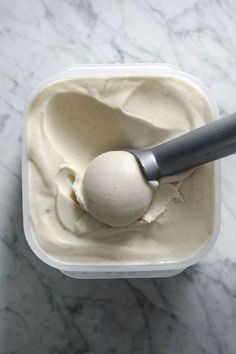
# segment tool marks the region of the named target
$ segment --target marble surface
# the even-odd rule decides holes
[[[221,233],[216,245],[206,258],[180,275],[172,278],[163,279],[97,280],[73,280],[50,268],[37,259],[27,245],[22,226],[20,155],[21,142],[22,114],[27,97],[39,82],[65,65],[76,63],[137,62],[169,62],[197,76],[210,88],[218,103],[222,114],[229,113],[236,110],[236,24],[235,20],[236,0],[183,0],[179,1],[131,0],[112,1],[40,0],[0,1],[0,205],[0,354],[7,354],[86,354],[149,354],[153,353],[168,354],[202,353],[211,354],[235,354],[236,347],[236,155],[223,160],[223,192]]]

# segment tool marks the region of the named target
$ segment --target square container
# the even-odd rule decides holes
[[[31,230],[29,214],[28,175],[27,149],[26,136],[27,112],[34,98],[44,87],[57,81],[68,79],[115,77],[172,77],[183,78],[191,82],[202,90],[208,98],[213,117],[218,120],[219,115],[217,106],[210,94],[208,89],[198,80],[194,77],[169,64],[160,63],[156,64],[135,64],[83,65],[75,65],[64,68],[55,75],[44,82],[32,95],[25,110],[22,145],[22,172],[23,204],[23,215],[24,229],[27,241],[32,250],[42,261],[51,266],[58,269],[68,276],[75,278],[118,278],[153,277],[167,277],[175,275],[181,272],[186,268],[196,263],[206,255],[213,247],[218,237],[220,226],[221,200],[221,174],[219,161],[214,162],[215,168],[215,192],[214,225],[212,234],[205,246],[195,255],[187,260],[180,262],[163,263],[155,264],[108,266],[98,265],[84,266],[68,264],[56,260],[45,253],[36,242]]]

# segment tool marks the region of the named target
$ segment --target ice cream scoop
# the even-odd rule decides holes
[[[236,113],[227,117],[217,120],[174,139],[153,148],[144,150],[132,149],[125,151],[113,151],[101,154],[91,162],[84,176],[82,187],[82,193],[77,195],[78,202],[92,215],[99,220],[107,224],[118,227],[128,225],[134,222],[142,216],[149,206],[152,200],[154,191],[158,184],[158,180],[163,177],[176,174],[206,163],[232,154],[236,152]]]
[[[141,167],[147,180],[158,180],[163,177],[173,175],[190,169],[206,163],[212,161],[222,158],[235,153],[236,151],[236,112],[230,115],[212,122],[174,139],[150,149],[129,149],[128,151],[135,156]]]

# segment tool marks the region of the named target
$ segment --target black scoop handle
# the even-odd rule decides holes
[[[217,159],[236,153],[236,112],[230,115],[212,122],[208,124],[158,146],[152,149],[151,150],[158,164],[158,174],[157,179],[162,177],[176,174]]]

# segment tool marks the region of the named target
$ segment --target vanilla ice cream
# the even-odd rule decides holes
[[[92,166],[98,160],[97,156],[109,151],[133,148],[147,148],[157,145],[207,123],[213,119],[208,100],[204,93],[190,81],[171,76],[151,78],[146,77],[120,78],[90,78],[74,80],[70,79],[57,81],[43,88],[33,101],[27,113],[27,145],[30,225],[35,241],[48,256],[60,261],[73,264],[153,264],[182,261],[191,257],[204,247],[211,235],[214,222],[214,163],[208,164],[182,174],[161,180],[158,188],[145,180],[132,154],[127,164],[127,185],[124,189],[113,177],[113,184],[107,183],[113,176],[104,174],[95,177]],[[99,215],[103,223],[92,215]],[[106,187],[107,194],[100,193]],[[142,188],[143,194],[137,193]],[[116,160],[122,162],[122,157]]]
[[[138,163],[135,158],[131,153],[124,151],[113,151],[104,153],[95,158],[89,165],[85,173],[84,179],[79,185],[74,187],[79,204],[92,215],[99,220],[112,226],[126,226],[136,221],[143,216],[145,212],[148,209],[159,182],[154,183],[148,182],[145,178]]]

